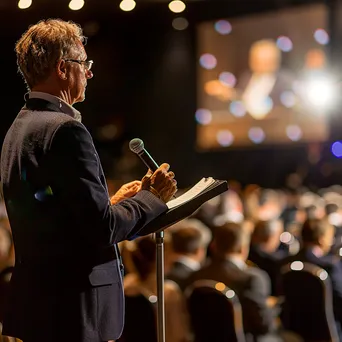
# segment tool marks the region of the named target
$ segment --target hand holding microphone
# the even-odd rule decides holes
[[[169,201],[177,191],[177,183],[175,179],[174,180],[175,174],[171,171],[169,171],[170,165],[166,163],[163,164],[159,167],[158,165],[144,148],[143,140],[139,139],[134,139],[130,142],[129,146],[132,152],[136,153],[139,157],[149,169],[149,170],[142,180],[142,189],[147,190],[151,192],[165,202],[165,203]]]

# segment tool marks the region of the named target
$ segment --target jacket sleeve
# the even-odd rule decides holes
[[[149,191],[141,191],[132,198],[122,201],[115,205],[111,205],[99,159],[90,134],[82,124],[76,121],[68,121],[57,128],[51,140],[49,151],[47,151],[51,174],[52,190],[63,208],[68,211],[68,217],[81,227],[85,238],[91,239],[94,243],[107,244],[117,243],[131,238],[138,233],[143,226],[167,210],[167,206]]]

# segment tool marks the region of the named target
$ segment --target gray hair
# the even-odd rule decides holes
[[[15,49],[17,56],[17,62],[19,70],[23,76],[27,84],[29,89],[46,80],[56,65],[59,59],[67,55],[72,49],[76,47],[77,43],[84,43],[85,39],[80,26],[70,21],[67,22],[60,19],[49,19],[43,20],[32,26],[25,32],[17,43]]]

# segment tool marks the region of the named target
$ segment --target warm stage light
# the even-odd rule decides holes
[[[317,79],[319,80],[314,80],[308,83],[306,90],[307,90],[307,97],[310,103],[315,106],[322,107],[330,107],[333,101],[334,101],[335,93],[335,88],[330,80],[326,79],[320,79],[322,80]]]
[[[121,1],[121,2],[119,6],[121,10],[126,11],[131,11],[135,8],[136,4],[137,3],[133,0],[125,0]]]
[[[180,13],[184,11],[186,7],[186,6],[183,1],[177,0],[175,0],[169,3],[169,8],[172,12],[176,13]]]
[[[84,0],[71,0],[69,4],[69,8],[72,10],[79,10],[83,7],[85,3]]]
[[[32,0],[20,0],[18,3],[18,7],[21,9],[25,9],[29,8],[32,4]]]

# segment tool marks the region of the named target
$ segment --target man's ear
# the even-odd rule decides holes
[[[58,78],[64,81],[65,80],[67,80],[66,67],[66,62],[62,59],[60,59],[57,63],[56,67],[56,71]]]

